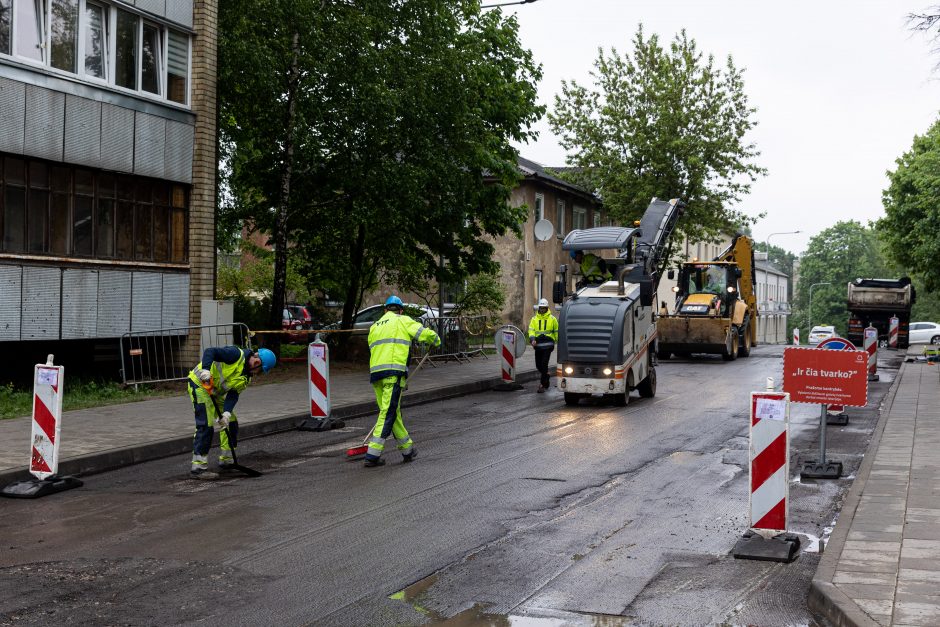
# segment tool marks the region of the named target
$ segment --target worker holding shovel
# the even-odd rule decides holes
[[[413,441],[403,424],[400,406],[402,390],[407,386],[407,367],[411,345],[414,340],[439,346],[441,342],[438,334],[403,313],[403,304],[400,298],[392,295],[385,302],[385,314],[370,327],[368,338],[370,353],[370,380],[374,389],[379,410],[378,417],[369,439],[364,467],[374,467],[385,465],[382,457],[387,437],[394,436],[397,441],[397,447],[402,453],[404,462],[411,462],[417,454]]]
[[[233,346],[206,348],[200,363],[189,373],[188,393],[193,403],[196,427],[190,476],[196,479],[213,479],[217,477],[216,473],[208,471],[208,456],[215,426],[220,427],[220,443],[219,470],[227,470],[234,467],[234,450],[237,444],[238,425],[233,411],[241,393],[247,388],[252,376],[261,372],[267,373],[276,363],[274,352],[264,348],[254,351]],[[220,414],[218,405],[222,402]]]

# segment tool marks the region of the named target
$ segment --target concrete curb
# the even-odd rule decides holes
[[[186,453],[192,450],[192,434],[175,438],[97,452],[59,461],[58,475],[63,476],[69,475],[82,476],[113,470],[130,465]],[[402,406],[409,407],[490,390],[503,382],[499,376],[485,379],[414,392],[403,397]],[[302,422],[310,417],[306,414],[269,418],[239,425],[239,439],[244,440],[293,430]],[[352,403],[334,408],[331,415],[335,419],[343,420],[372,415],[375,411],[375,401]],[[10,470],[0,471],[0,486],[19,480],[31,478],[25,466],[22,470]],[[517,381],[521,383],[538,380],[539,372],[532,370],[517,373]]]
[[[880,443],[900,382],[903,378],[907,363],[902,361],[898,374],[886,396],[882,411],[861,465],[839,515],[838,522],[823,553],[812,581],[807,603],[810,610],[836,626],[878,627],[879,623],[873,619],[832,582],[834,575],[863,492],[875,460],[875,454]]]

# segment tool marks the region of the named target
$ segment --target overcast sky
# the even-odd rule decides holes
[[[539,88],[541,102],[551,107],[563,79],[572,79],[587,87],[598,47],[632,53],[630,42],[639,23],[666,42],[684,27],[702,51],[723,60],[730,53],[738,67],[745,67],[744,84],[758,124],[751,137],[761,152],[758,163],[770,172],[757,182],[739,207],[749,215],[767,214],[752,228],[756,239],[763,242],[771,233],[801,230],[801,235],[773,235],[770,243],[800,253],[813,235],[841,220],[857,219],[864,223],[884,215],[880,196],[887,185],[886,171],[895,167],[894,160],[911,147],[914,135],[924,133],[937,117],[940,106],[940,74],[933,69],[940,57],[931,53],[935,45],[922,34],[910,32],[905,15],[930,9],[932,0],[792,0],[788,2],[752,0],[538,0],[532,4],[503,8],[519,16],[521,41],[542,65],[544,76]],[[543,118],[537,127],[541,134],[536,142],[519,146],[522,155],[545,165],[564,165],[566,155]]]

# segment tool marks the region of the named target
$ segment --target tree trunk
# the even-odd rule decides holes
[[[287,109],[286,113],[284,151],[281,172],[281,196],[276,212],[273,235],[274,249],[274,276],[270,317],[269,321],[271,329],[280,329],[286,294],[286,280],[288,256],[288,231],[287,226],[291,195],[291,182],[293,170],[294,140],[293,136],[296,110],[296,97],[299,56],[299,33],[295,32],[292,39],[292,59],[287,88]],[[279,353],[281,336],[274,334],[274,340],[268,343],[277,355]]]
[[[352,327],[352,320],[360,297],[360,286],[362,282],[365,237],[366,232],[364,223],[359,223],[355,243],[351,251],[350,260],[350,281],[346,291],[341,326],[344,330]]]

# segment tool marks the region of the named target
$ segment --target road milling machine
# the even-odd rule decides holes
[[[582,286],[573,294],[567,294],[567,266],[560,267],[563,280],[553,284],[553,301],[562,304],[559,321],[557,376],[566,404],[575,405],[583,398],[596,394],[611,397],[618,406],[627,405],[632,390],[637,389],[642,397],[653,397],[656,392],[656,328],[655,299],[667,243],[685,206],[681,200],[660,201],[654,198],[635,228],[601,227],[572,231],[564,238],[562,249],[569,251],[617,251],[616,258],[604,258],[607,272],[616,279]]]
[[[756,344],[758,313],[755,291],[755,273],[753,245],[749,237],[738,234],[728,248],[711,261],[691,261],[680,265],[677,284],[675,309],[673,313],[660,312],[658,323],[659,334],[658,355],[660,359],[669,359],[671,355],[687,357],[693,353],[720,354],[726,361],[749,356],[751,348]],[[668,276],[673,279],[674,273],[670,270]]]

